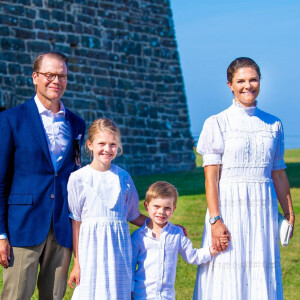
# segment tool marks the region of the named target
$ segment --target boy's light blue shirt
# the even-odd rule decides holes
[[[201,249],[193,249],[191,241],[184,234],[181,228],[168,222],[161,232],[159,241],[153,237],[152,232],[147,226],[149,219],[147,219],[144,225],[133,233],[131,237],[132,238],[133,260],[132,264],[133,274],[133,281],[132,288],[134,300],[150,300],[152,299],[175,300],[175,292],[174,285],[175,283],[178,251],[185,261],[191,264],[203,264],[211,259],[209,247]],[[138,265],[138,269],[136,271],[136,265]]]

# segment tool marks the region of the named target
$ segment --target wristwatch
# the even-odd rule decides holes
[[[218,216],[212,217],[209,218],[209,222],[211,225],[215,224],[217,220],[221,219],[221,217],[219,214]]]

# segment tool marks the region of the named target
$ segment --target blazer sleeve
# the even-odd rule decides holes
[[[139,254],[139,239],[138,241],[139,236],[138,232],[134,232],[131,236],[132,248],[132,280],[131,291],[134,291],[135,279],[135,274],[137,267],[138,260]]]
[[[0,139],[1,143],[0,148],[0,234],[7,234],[7,205],[8,197],[10,190],[11,183],[13,175],[14,161],[14,154],[15,150],[14,144],[13,135],[6,112],[2,112],[0,115]]]

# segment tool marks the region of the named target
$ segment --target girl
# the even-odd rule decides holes
[[[132,274],[131,267],[132,254],[129,228],[127,221],[138,226],[143,224],[146,217],[140,214],[138,207],[139,203],[137,193],[133,182],[129,174],[118,166],[111,164],[112,160],[116,157],[119,149],[121,155],[122,149],[120,138],[120,132],[117,126],[109,119],[98,119],[93,122],[89,129],[88,138],[86,142],[86,146],[92,155],[93,159],[90,165],[84,167],[71,174],[68,184],[68,201],[73,232],[74,266],[70,274],[68,285],[73,288],[73,282],[77,283],[72,299],[111,299],[125,300],[130,299]]]

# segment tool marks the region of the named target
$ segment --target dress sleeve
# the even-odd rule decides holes
[[[205,263],[211,260],[211,256],[210,254],[209,247],[207,247],[199,249],[193,248],[192,242],[191,242],[189,238],[186,237],[181,228],[180,233],[180,241],[179,252],[180,254],[187,263],[191,264],[195,264],[199,265],[200,264]]]
[[[139,199],[137,191],[133,181],[129,174],[128,176],[127,182],[127,186],[129,190],[128,196],[130,198],[127,200],[129,205],[128,207],[127,216],[127,221],[132,221],[138,218],[140,214],[139,207]]]
[[[84,205],[84,197],[82,197],[83,188],[83,184],[80,178],[80,177],[71,174],[69,178],[68,185],[67,184],[68,196],[68,206],[70,214],[69,215],[70,218],[76,221],[81,221],[82,210]]]
[[[222,155],[224,151],[224,143],[223,136],[217,119],[214,115],[206,120],[204,124],[203,129],[200,135],[197,146],[197,152],[203,156],[203,166],[211,165],[222,164]]]
[[[284,144],[284,133],[282,124],[279,120],[278,122],[279,123],[278,130],[278,136],[275,154],[274,158],[272,171],[281,170],[281,169],[285,169],[286,167],[284,160],[284,151],[285,153]]]

